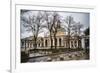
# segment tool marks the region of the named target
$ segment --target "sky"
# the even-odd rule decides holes
[[[59,11],[61,12],[56,12],[62,17],[60,18],[64,19],[68,16],[72,16],[75,22],[80,22],[83,26],[84,29],[88,28],[90,23],[90,14],[89,13],[75,12],[66,12],[68,11],[65,12],[61,11],[63,12]],[[26,31],[24,26],[23,25],[24,22],[22,21],[20,21],[20,29],[21,31],[20,35],[21,33],[21,38],[23,38],[27,37],[32,36],[32,32],[30,32]],[[23,17],[28,18],[30,16],[39,14],[38,13],[38,11],[30,10],[21,10],[21,12],[22,12],[20,16],[25,16]],[[43,28],[44,32],[38,35],[40,36],[44,36],[47,32],[46,31],[48,30],[44,29]],[[48,12],[49,12],[49,11],[48,10]]]

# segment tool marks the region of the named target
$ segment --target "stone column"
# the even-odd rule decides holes
[[[33,40],[31,43],[31,47],[33,48]]]
[[[65,40],[65,47],[68,48],[67,44],[69,44],[67,42],[69,41]]]
[[[28,43],[28,47],[30,48],[30,40]]]
[[[29,47],[29,40],[27,41],[28,45],[28,49]]]
[[[54,38],[52,39],[53,41],[53,47],[55,42],[54,39]]]
[[[59,48],[59,38],[57,38],[57,45]]]
[[[77,39],[77,47],[78,49],[78,45],[79,41]]]
[[[26,49],[28,45],[27,44],[27,40],[26,43]]]
[[[25,41],[23,41],[23,46],[21,47],[25,48]]]
[[[44,37],[43,44],[44,42],[44,48],[45,46],[45,39]]]
[[[73,40],[73,48],[75,48],[75,44],[74,41],[76,40]]]
[[[63,37],[61,37],[61,43],[63,47]]]
[[[49,38],[48,40],[48,46],[50,47],[51,46],[51,42]]]
[[[67,43],[66,45],[67,40],[66,42],[64,37],[64,47],[67,47]]]
[[[33,40],[31,43],[31,47],[33,48]]]
[[[71,44],[72,44],[70,39],[70,48],[72,48]]]
[[[31,47],[31,41],[30,43],[30,49]]]
[[[40,41],[39,45],[40,44],[39,48],[40,46],[41,48],[41,41]]]
[[[85,48],[85,38],[82,38],[81,41],[82,48]]]

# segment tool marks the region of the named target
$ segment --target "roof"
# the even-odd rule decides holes
[[[65,32],[67,31],[63,28],[59,28],[58,31],[59,33],[59,31],[61,32]]]

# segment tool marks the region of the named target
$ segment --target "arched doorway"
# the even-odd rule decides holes
[[[61,38],[59,38],[59,46],[61,46],[61,42],[62,44],[61,39]]]
[[[45,40],[45,45],[47,48],[47,40]]]

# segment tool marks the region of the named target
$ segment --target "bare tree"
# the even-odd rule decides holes
[[[55,50],[57,45],[56,38],[57,30],[60,25],[59,15],[55,12],[51,13],[45,12],[44,15],[45,13],[44,18],[46,22],[46,25],[43,26],[46,27],[50,34],[51,48],[52,50],[53,46],[53,38],[54,36],[55,46]]]
[[[80,38],[81,35],[81,31],[82,33],[81,28],[82,30],[83,26],[79,21],[77,24],[78,36],[77,35],[78,39],[78,48],[81,48],[81,39],[80,41],[81,37]]]
[[[80,39],[82,38],[80,38],[82,31],[80,30],[84,27],[83,26],[79,21],[77,24],[76,22],[74,26],[73,24],[74,35],[77,36],[78,42],[78,49],[81,48],[81,43]]]
[[[36,14],[38,15],[34,15],[28,16],[28,18],[23,17],[22,15],[21,20],[21,22],[22,20],[24,24],[22,25],[28,30],[25,30],[30,32],[31,31],[33,35],[33,40],[34,44],[33,42],[34,49],[37,49],[37,38],[39,33],[41,32],[40,29],[42,29],[41,26],[42,22],[43,24],[42,20],[43,16],[41,12],[40,11]]]
[[[57,40],[56,35],[58,31],[59,27],[60,29],[61,23],[60,25],[61,21],[60,23],[60,17],[58,13],[57,15],[56,11],[53,15],[53,24],[52,31],[55,43],[54,42],[55,46],[55,50],[57,47]]]
[[[72,24],[74,24],[76,22],[74,21],[72,16],[67,16],[64,20],[66,24],[65,26],[64,24],[64,28],[68,30],[65,31],[67,31],[66,42],[67,40],[66,45],[68,44],[68,48],[70,49],[70,41],[72,33],[71,30],[72,32]]]
[[[51,48],[51,50],[53,46],[52,33],[52,26],[53,28],[52,20],[53,22],[51,15],[50,17],[51,14],[45,11],[44,14],[44,19],[46,22],[46,23],[43,27],[47,28],[48,32],[49,30],[50,36]]]

